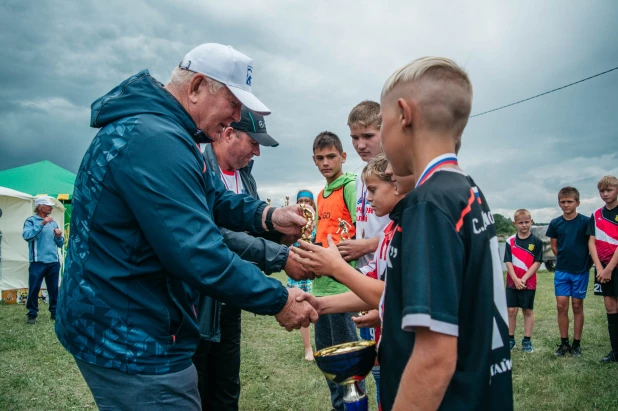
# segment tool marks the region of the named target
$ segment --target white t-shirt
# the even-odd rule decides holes
[[[228,171],[220,169],[220,175],[223,182],[226,188],[236,194],[245,193],[244,187],[242,183],[242,180],[238,171],[237,170],[233,171]]]
[[[362,178],[356,178],[356,239],[368,239],[381,236],[385,228],[391,221],[388,215],[380,217],[376,216],[371,204],[367,200],[367,189]],[[374,253],[370,253],[363,256],[358,259],[357,267],[362,267],[368,264],[374,258]]]

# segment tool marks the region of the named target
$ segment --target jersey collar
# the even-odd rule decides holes
[[[458,165],[457,156],[453,153],[447,153],[437,157],[430,161],[417,181],[415,188],[419,187],[421,185],[425,182],[439,169],[448,165]]]

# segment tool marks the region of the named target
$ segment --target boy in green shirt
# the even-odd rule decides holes
[[[342,166],[346,159],[346,154],[343,150],[341,140],[334,133],[326,131],[321,133],[315,138],[313,146],[313,160],[321,173],[326,179],[326,186],[317,197],[317,204],[316,243],[328,247],[327,236],[331,235],[336,244],[343,239],[354,238],[355,231],[356,192],[355,188],[356,176],[350,173],[343,173]],[[338,344],[347,342],[358,341],[356,326],[348,312],[341,314],[328,314],[320,316],[318,321],[315,325],[315,345],[318,350]],[[313,281],[313,294],[318,297],[340,294],[349,291],[347,287],[329,277],[324,276]],[[344,411],[343,395],[345,391],[344,387],[327,380],[331,395],[331,402],[334,409],[338,411]],[[355,262],[350,262],[351,265],[355,266]]]

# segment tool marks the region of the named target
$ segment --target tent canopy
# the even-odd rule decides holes
[[[35,196],[41,194],[46,195],[63,200],[70,200],[72,197],[76,175],[69,171],[60,167],[49,161],[42,161],[40,162],[31,164],[2,171],[0,171],[0,185]]]

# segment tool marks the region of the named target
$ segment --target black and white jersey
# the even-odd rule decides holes
[[[503,275],[493,217],[483,195],[471,178],[453,167],[437,171],[396,206],[390,218],[400,225],[390,246],[384,305],[383,333],[379,353],[381,368],[381,398],[384,411],[392,408],[403,371],[414,349],[415,328],[426,327],[433,331],[458,337],[456,370],[439,409],[448,410],[513,410],[511,363],[508,336],[507,310]]]

